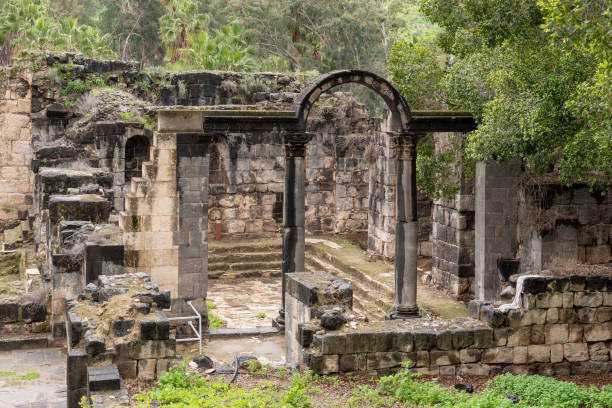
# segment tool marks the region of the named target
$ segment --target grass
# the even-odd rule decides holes
[[[259,312],[256,314],[256,318],[261,319],[265,319],[266,317],[266,313],[264,312]]]
[[[212,312],[212,310],[216,309],[216,305],[211,301],[206,301],[206,305],[209,324],[209,330],[216,330],[222,327],[227,323]]]
[[[16,379],[14,380],[28,381],[40,378],[40,374],[36,372],[29,372],[25,374],[19,375],[14,371],[0,371],[0,377],[9,378]]]
[[[152,406],[175,408],[217,407],[221,406],[240,407],[264,407],[277,408],[284,407],[307,408],[315,406],[336,407],[400,407],[477,408],[523,408],[532,407],[603,408],[612,406],[612,384],[599,388],[582,386],[536,375],[530,376],[506,374],[498,376],[488,382],[484,390],[478,394],[471,394],[444,387],[433,381],[423,381],[418,374],[411,373],[406,366],[396,374],[381,378],[365,385],[353,385],[353,379],[341,379],[335,376],[318,376],[307,370],[304,374],[293,373],[287,382],[274,383],[262,380],[247,388],[225,383],[223,379],[212,381],[188,372],[185,363],[181,363],[163,374],[151,391],[138,394],[135,398],[141,408]],[[515,394],[520,401],[515,405],[505,394]],[[254,374],[263,375],[260,369],[253,369]]]

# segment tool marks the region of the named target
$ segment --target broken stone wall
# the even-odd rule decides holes
[[[470,303],[470,319],[436,320],[425,322],[418,320],[371,322],[355,321],[334,330],[321,330],[321,323],[311,311],[309,323],[297,322],[295,330],[286,332],[287,343],[296,342],[298,360],[318,374],[330,374],[348,372],[365,372],[387,375],[401,369],[402,364],[409,361],[412,371],[432,376],[447,375],[496,375],[508,372],[516,374],[577,375],[612,372],[612,279],[602,276],[541,277],[527,278],[521,295],[522,307],[504,310],[476,300]],[[325,284],[315,283],[300,293],[310,294],[325,288]],[[303,309],[313,304],[304,294]],[[300,308],[286,308],[287,313],[298,313]],[[292,290],[291,277],[288,284],[288,293]],[[287,322],[298,316],[287,316]]]

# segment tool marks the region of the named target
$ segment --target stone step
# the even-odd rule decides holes
[[[143,200],[142,198],[135,195],[130,192],[125,194],[125,212],[129,214],[144,215],[150,215],[152,212],[152,206],[149,200]]]
[[[367,282],[367,284],[379,292],[383,293],[389,298],[393,299],[395,295],[394,288],[375,279],[363,272],[349,265],[347,265],[331,254],[313,245],[306,243],[306,252],[307,256],[315,256],[322,260],[323,260],[340,269],[346,273],[357,278],[357,282]]]
[[[313,270],[324,270],[351,284],[353,288],[353,292],[356,303],[360,303],[368,314],[383,316],[393,306],[393,297],[381,292],[367,283],[337,267],[317,257],[307,254],[307,262]]]
[[[135,177],[131,179],[130,192],[134,197],[146,197],[147,191],[148,183],[147,179],[140,177]]]
[[[261,262],[246,262],[224,263],[213,263],[209,262],[208,267],[209,272],[212,271],[223,271],[232,272],[254,270],[268,270],[281,269],[281,261]]]
[[[260,252],[276,252],[281,253],[282,247],[280,243],[276,244],[259,244],[255,243],[249,244],[245,244],[241,243],[234,246],[228,245],[216,246],[215,242],[209,242],[209,256],[220,254],[229,254],[233,255],[241,253]]]
[[[246,252],[213,254],[209,254],[209,264],[216,263],[229,263],[227,264],[242,262],[261,262],[282,261],[282,255],[280,251],[275,252],[265,251],[260,252]]]
[[[154,181],[156,178],[157,168],[157,164],[153,162],[149,161],[145,162],[143,162],[142,167],[142,177],[148,180]]]
[[[91,366],[87,367],[87,380],[89,392],[121,390],[121,378],[118,369],[116,365],[111,365],[109,366]]]
[[[107,221],[110,215],[111,207],[111,202],[99,195],[89,194],[81,194],[77,195],[52,195],[49,199],[49,215],[51,223],[56,224],[62,221],[89,221],[95,224],[103,223]]]
[[[220,270],[216,271],[209,271],[208,276],[209,279],[225,279],[248,278],[266,278],[281,277],[281,269],[280,269],[263,270],[259,269],[255,270],[231,271],[224,271]]]

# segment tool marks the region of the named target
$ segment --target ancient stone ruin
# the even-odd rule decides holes
[[[529,178],[519,161],[477,164],[475,180],[463,179],[456,197],[431,200],[416,188],[416,146],[423,135],[434,132],[437,149],[476,127],[471,113],[414,111],[390,83],[370,72],[343,69],[317,77],[306,74],[207,72],[141,72],[138,63],[87,59],[73,53],[48,53],[39,71],[4,69],[0,115],[0,261],[8,282],[0,281],[0,334],[5,348],[25,340],[40,346],[58,342],[67,348],[67,384],[69,408],[88,395],[103,405],[105,393],[113,393],[119,403],[125,402],[125,378],[155,379],[181,356],[176,343],[194,336],[207,337],[207,298],[209,279],[262,276],[281,280],[277,315],[266,320],[267,332],[285,334],[286,363],[308,367],[320,374],[357,371],[387,373],[409,360],[416,370],[429,375],[486,375],[504,372],[558,374],[612,371],[612,279],[610,272],[612,237],[612,199],[579,184],[570,186]],[[357,232],[373,265],[394,264],[390,286],[356,268],[351,283],[334,271],[336,258],[306,240],[307,235],[343,236]],[[209,254],[219,257],[208,245],[245,238],[264,239],[283,237],[274,254],[259,249],[247,259],[228,266],[209,263]],[[469,316],[445,319],[418,308],[418,286],[440,288],[449,298],[469,302]],[[388,113],[376,118],[349,93],[333,89],[349,83],[368,87],[384,100]],[[367,298],[380,309],[363,318],[355,309]],[[240,255],[229,243],[222,256],[228,263]],[[80,84],[88,89],[80,94],[70,93],[67,83]],[[378,292],[373,295],[358,286],[360,279]],[[331,265],[325,273],[317,262],[309,258],[324,260]],[[193,319],[194,311],[204,324],[198,330]]]

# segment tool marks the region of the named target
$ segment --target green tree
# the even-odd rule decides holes
[[[166,49],[166,56],[170,63],[176,63],[182,56],[183,51],[187,46],[192,37],[197,35],[203,31],[205,23],[207,19],[205,15],[198,12],[198,4],[193,0],[168,0],[164,7],[165,13],[159,20],[160,22],[159,35]]]
[[[440,104],[452,109],[465,109],[474,112],[479,128],[468,136],[463,157],[468,160],[503,160],[513,157],[521,157],[529,168],[539,174],[554,171],[565,181],[587,180],[592,184],[609,183],[612,173],[612,107],[609,34],[612,30],[609,1],[538,0],[422,0],[421,9],[432,21],[440,26],[437,42],[440,51],[422,41],[413,44],[397,42],[389,59],[389,69],[396,84],[412,102],[426,106],[420,94],[418,77],[421,69],[430,80],[425,87],[436,86],[441,91]],[[448,63],[440,77],[431,54],[446,54]],[[424,68],[419,52],[419,45],[430,51]]]
[[[89,26],[79,24],[77,19],[59,19],[52,13],[49,0],[7,0],[2,6],[0,18],[0,38],[3,42],[2,49],[1,62],[7,64],[17,55],[48,50],[82,51],[85,55],[94,57],[98,56],[109,57],[115,55],[108,46],[109,37],[101,34],[99,30]]]

